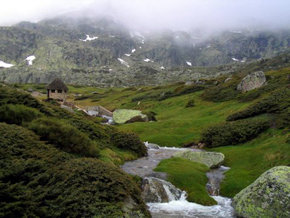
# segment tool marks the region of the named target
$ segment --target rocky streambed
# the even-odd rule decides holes
[[[183,218],[192,217],[207,218],[212,217],[219,218],[230,218],[235,217],[231,199],[219,196],[219,186],[224,176],[224,172],[230,168],[222,166],[218,168],[210,170],[207,174],[208,180],[207,189],[209,193],[218,203],[218,205],[212,206],[205,206],[186,201],[187,193],[177,188],[172,184],[166,180],[166,173],[156,172],[153,171],[161,160],[170,158],[174,155],[180,156],[184,154],[187,156],[196,152],[197,157],[199,158],[199,162],[203,161],[205,154],[201,154],[202,151],[198,149],[161,147],[155,144],[145,143],[148,149],[148,156],[133,161],[127,162],[121,168],[128,173],[133,175],[137,175],[143,178],[143,198],[146,202],[153,218],[155,217],[161,218],[166,217]],[[215,163],[211,163],[216,167]]]

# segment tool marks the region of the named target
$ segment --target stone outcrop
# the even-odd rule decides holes
[[[242,81],[238,84],[237,89],[238,90],[243,91],[241,92],[246,92],[254,89],[259,88],[264,85],[266,84],[266,79],[265,75],[263,71],[257,71],[259,72],[255,72],[251,73],[242,79]]]
[[[156,203],[170,202],[171,201],[180,199],[181,196],[183,192],[179,189],[172,185],[171,183],[164,180],[152,177],[145,177],[143,181],[142,188],[143,192],[142,193],[142,198],[143,198],[145,202]]]
[[[233,200],[233,205],[235,208],[238,215],[242,217],[249,217],[253,218],[264,217],[290,217],[290,204],[289,200],[290,192],[290,167],[284,166],[279,166],[271,169],[262,174],[256,181],[244,189],[235,196]]]
[[[189,160],[207,165],[210,168],[216,168],[220,166],[223,162],[225,157],[224,156],[222,153],[214,152],[193,151],[192,151],[184,151],[174,154],[174,156],[179,157],[181,157]]]
[[[147,116],[143,114],[142,113],[142,112],[138,110],[122,109],[118,109],[113,112],[113,119],[115,123],[119,124],[123,124],[129,121],[132,122],[133,118],[139,117],[145,121],[147,121]],[[137,119],[135,120],[139,120],[141,119]]]

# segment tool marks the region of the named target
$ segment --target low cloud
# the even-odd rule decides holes
[[[40,0],[28,0],[24,1],[20,0],[11,0],[1,3],[0,12],[0,25],[10,25],[25,20],[34,22],[42,19],[52,17],[74,11],[74,15],[83,16],[100,16],[107,15],[124,24],[131,28],[139,30],[151,31],[165,29],[183,30],[198,29],[205,29],[214,31],[219,30],[229,29],[254,28],[252,27],[269,29],[278,28],[289,28],[290,22],[290,15],[289,11],[290,5],[290,0]]]

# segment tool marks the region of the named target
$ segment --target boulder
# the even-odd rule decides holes
[[[113,112],[113,119],[116,124],[123,124],[135,117],[137,117],[139,116],[146,121],[147,120],[147,116],[141,113],[142,112],[138,110],[122,109],[118,109]]]
[[[256,181],[244,189],[235,196],[233,200],[233,205],[238,215],[242,217],[249,217],[253,218],[257,217],[290,217],[290,167],[284,166],[279,166],[271,169],[262,174]]]
[[[180,157],[196,162],[204,164],[210,168],[218,168],[223,162],[225,157],[224,156],[222,153],[214,152],[193,151],[188,150],[190,151],[184,151],[174,154],[174,156],[179,157]]]
[[[138,115],[138,116],[133,117],[125,122],[127,125],[127,123],[142,122],[146,122],[147,121],[146,116],[144,119],[142,116]]]
[[[263,71],[259,71],[257,72],[251,73],[242,79],[242,81],[238,84],[237,89],[238,90],[243,91],[241,92],[246,92],[254,89],[259,88],[265,84],[266,83],[266,79],[265,75]]]
[[[143,179],[142,188],[143,192],[142,193],[142,197],[146,203],[158,203],[169,202],[171,201],[180,199],[183,193],[183,191],[182,191],[171,184],[171,183],[164,180],[152,177],[146,177]]]

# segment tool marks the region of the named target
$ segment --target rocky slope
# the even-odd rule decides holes
[[[38,83],[45,83],[56,77],[62,77],[66,82],[91,85],[108,86],[122,86],[152,84],[184,80],[192,78],[206,77],[229,72],[234,70],[240,65],[263,58],[270,58],[284,52],[289,51],[290,39],[289,30],[274,32],[256,31],[226,32],[210,37],[194,33],[166,31],[153,34],[132,31],[109,18],[103,18],[99,19],[59,17],[54,19],[46,20],[36,23],[23,22],[11,27],[0,27],[0,60],[14,66],[0,65],[0,80],[9,82]],[[231,63],[232,66],[214,67]],[[33,55],[35,60],[29,61]],[[209,68],[201,68],[196,66],[201,66]]]

